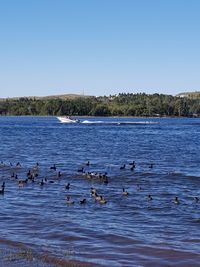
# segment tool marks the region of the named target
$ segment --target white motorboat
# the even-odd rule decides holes
[[[70,117],[57,117],[58,120],[62,123],[78,123],[81,122],[77,119],[73,119]]]

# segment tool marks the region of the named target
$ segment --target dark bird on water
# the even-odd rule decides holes
[[[80,204],[85,204],[86,203],[86,199],[84,199],[80,201]]]
[[[66,184],[68,185],[65,185],[65,189],[69,190],[70,188],[70,183]]]
[[[128,191],[125,190],[125,188],[123,188],[122,195],[127,196],[129,195]]]
[[[83,167],[77,170],[78,172],[82,172],[83,174],[84,168]]]
[[[177,196],[176,196],[174,200],[174,203],[178,205],[179,203],[180,205],[180,202]]]
[[[19,180],[18,182],[18,186],[21,187],[23,187],[26,183],[27,185],[28,179],[24,179],[26,180]]]
[[[133,165],[130,169],[132,172],[135,168],[135,165]]]
[[[148,198],[148,200],[151,201],[154,199],[152,197],[149,193]]]
[[[55,164],[49,168],[52,170],[55,170],[56,172],[56,168]]]
[[[120,167],[120,171],[121,170],[125,169],[125,165],[126,167],[125,163],[124,165]]]
[[[16,167],[21,167],[21,166],[20,162],[17,162]]]
[[[4,194],[5,186],[5,182],[4,181],[1,187],[3,188],[0,190],[0,194]]]
[[[44,184],[44,180],[42,178],[42,182],[41,180],[40,184],[42,187]]]

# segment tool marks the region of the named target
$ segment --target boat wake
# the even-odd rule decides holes
[[[154,124],[158,124],[158,122],[150,121],[104,121],[100,120],[96,121],[92,120],[84,120],[82,121],[77,119],[73,119],[69,117],[57,117],[58,120],[62,123],[71,123],[86,124],[90,124],[107,125],[145,125]]]
[[[106,121],[90,121],[86,120],[79,123],[86,124],[97,124],[112,125],[141,125],[154,124],[158,124],[157,122],[147,121],[136,121],[138,122],[134,121],[135,122],[129,121],[108,121],[110,122]]]

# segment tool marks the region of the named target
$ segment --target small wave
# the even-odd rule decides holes
[[[79,123],[86,124],[96,124],[111,125],[151,125],[158,124],[158,122],[148,121],[93,121],[85,120]]]

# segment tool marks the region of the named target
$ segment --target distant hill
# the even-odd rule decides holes
[[[199,99],[200,97],[200,92],[198,91],[194,92],[185,92],[177,94],[176,97],[184,97],[192,99]]]
[[[64,94],[62,95],[55,95],[40,97],[35,97],[37,99],[63,99],[61,100],[69,99],[84,98],[88,98],[93,96],[82,95],[74,94]],[[34,98],[34,97],[30,97],[33,98]]]
[[[56,95],[44,96],[38,97],[40,96],[30,96],[16,97],[6,98],[12,100],[17,100],[21,98],[33,99],[40,100],[58,99],[66,100],[68,99],[85,98],[90,98],[94,96],[81,95],[75,94],[64,94],[62,95]],[[3,100],[7,99],[5,98],[0,98],[0,101]]]

